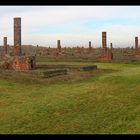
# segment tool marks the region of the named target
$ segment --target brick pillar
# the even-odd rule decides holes
[[[135,48],[137,51],[138,47],[138,37],[135,37]]]
[[[89,50],[93,49],[92,48],[91,45],[91,41],[89,41]]]
[[[60,53],[61,51],[61,47],[60,40],[57,40],[57,48]]]
[[[92,52],[91,41],[89,41],[89,47],[87,51],[87,53],[91,53]]]
[[[3,38],[4,44],[4,54],[7,54],[7,37],[5,37]]]
[[[17,17],[18,18],[14,18],[14,55],[20,56],[21,54],[21,18]]]
[[[89,47],[91,50],[91,41],[89,41]]]
[[[102,32],[102,48],[106,50],[107,50],[107,44],[106,41],[107,43],[106,38],[106,32]]]
[[[111,42],[110,45],[111,51],[113,48],[113,44]]]
[[[113,58],[113,51],[112,53],[113,49],[113,44],[111,42],[110,45],[111,53],[110,51],[111,59],[112,61]]]

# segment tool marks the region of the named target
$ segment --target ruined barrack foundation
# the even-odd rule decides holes
[[[6,69],[19,70],[30,70],[35,69],[35,56],[25,56],[22,54],[21,43],[21,18],[19,17],[15,17],[14,20],[14,45],[13,52],[14,52],[13,56],[8,55],[7,52],[7,37],[4,37],[4,54],[3,58],[4,62],[1,67]]]

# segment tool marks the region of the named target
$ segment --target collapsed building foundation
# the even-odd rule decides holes
[[[1,68],[5,69],[18,70],[30,70],[35,69],[35,57],[33,56],[27,56],[29,57],[23,56],[5,56],[4,61],[4,62],[1,66]]]
[[[102,32],[102,49],[101,56],[98,57],[98,60],[101,61],[109,61],[113,59],[113,54],[107,47],[107,37],[106,32]]]
[[[113,53],[108,50],[109,51],[104,51],[103,49],[103,52],[101,56],[99,56],[98,60],[101,61],[111,61],[113,58]]]
[[[15,19],[14,17],[14,46],[13,51],[14,49],[14,55],[12,56],[8,55],[7,52],[7,38],[4,38],[4,55],[3,59],[5,63],[0,66],[5,69],[20,70],[30,70],[35,69],[35,57],[33,56],[26,56],[22,55],[21,44],[21,19],[20,17],[16,17]]]

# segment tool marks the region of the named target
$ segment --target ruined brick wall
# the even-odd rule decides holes
[[[135,57],[136,57],[140,58],[140,51],[135,51]]]
[[[103,52],[101,56],[98,57],[98,60],[101,61],[111,61],[113,58],[113,53],[109,51],[104,51],[106,52]]]
[[[81,48],[80,47],[76,47],[75,51],[76,55],[79,54],[81,54]]]
[[[11,69],[18,70],[30,70],[35,69],[35,57],[29,57],[21,56],[23,57],[19,56],[15,56],[14,58],[13,56],[13,59],[11,63]]]
[[[19,56],[21,55],[21,18],[17,17],[18,18],[14,18],[14,55]]]
[[[100,56],[98,57],[97,58],[98,61],[109,61],[113,59],[113,54],[111,49],[101,49],[100,52]]]

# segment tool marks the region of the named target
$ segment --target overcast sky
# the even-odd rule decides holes
[[[108,46],[112,42],[114,47],[125,47],[134,45],[134,37],[137,36],[140,38],[140,6],[0,6],[0,44],[3,45],[3,37],[6,36],[8,37],[8,44],[13,45],[13,17],[21,17],[22,21],[21,20],[22,26],[22,44],[26,44],[39,45],[45,46],[56,47],[56,43],[60,38],[62,47],[69,46],[88,46],[88,42],[90,41],[92,42],[92,46],[97,47],[101,46],[101,35],[102,31],[107,31],[107,40]]]

